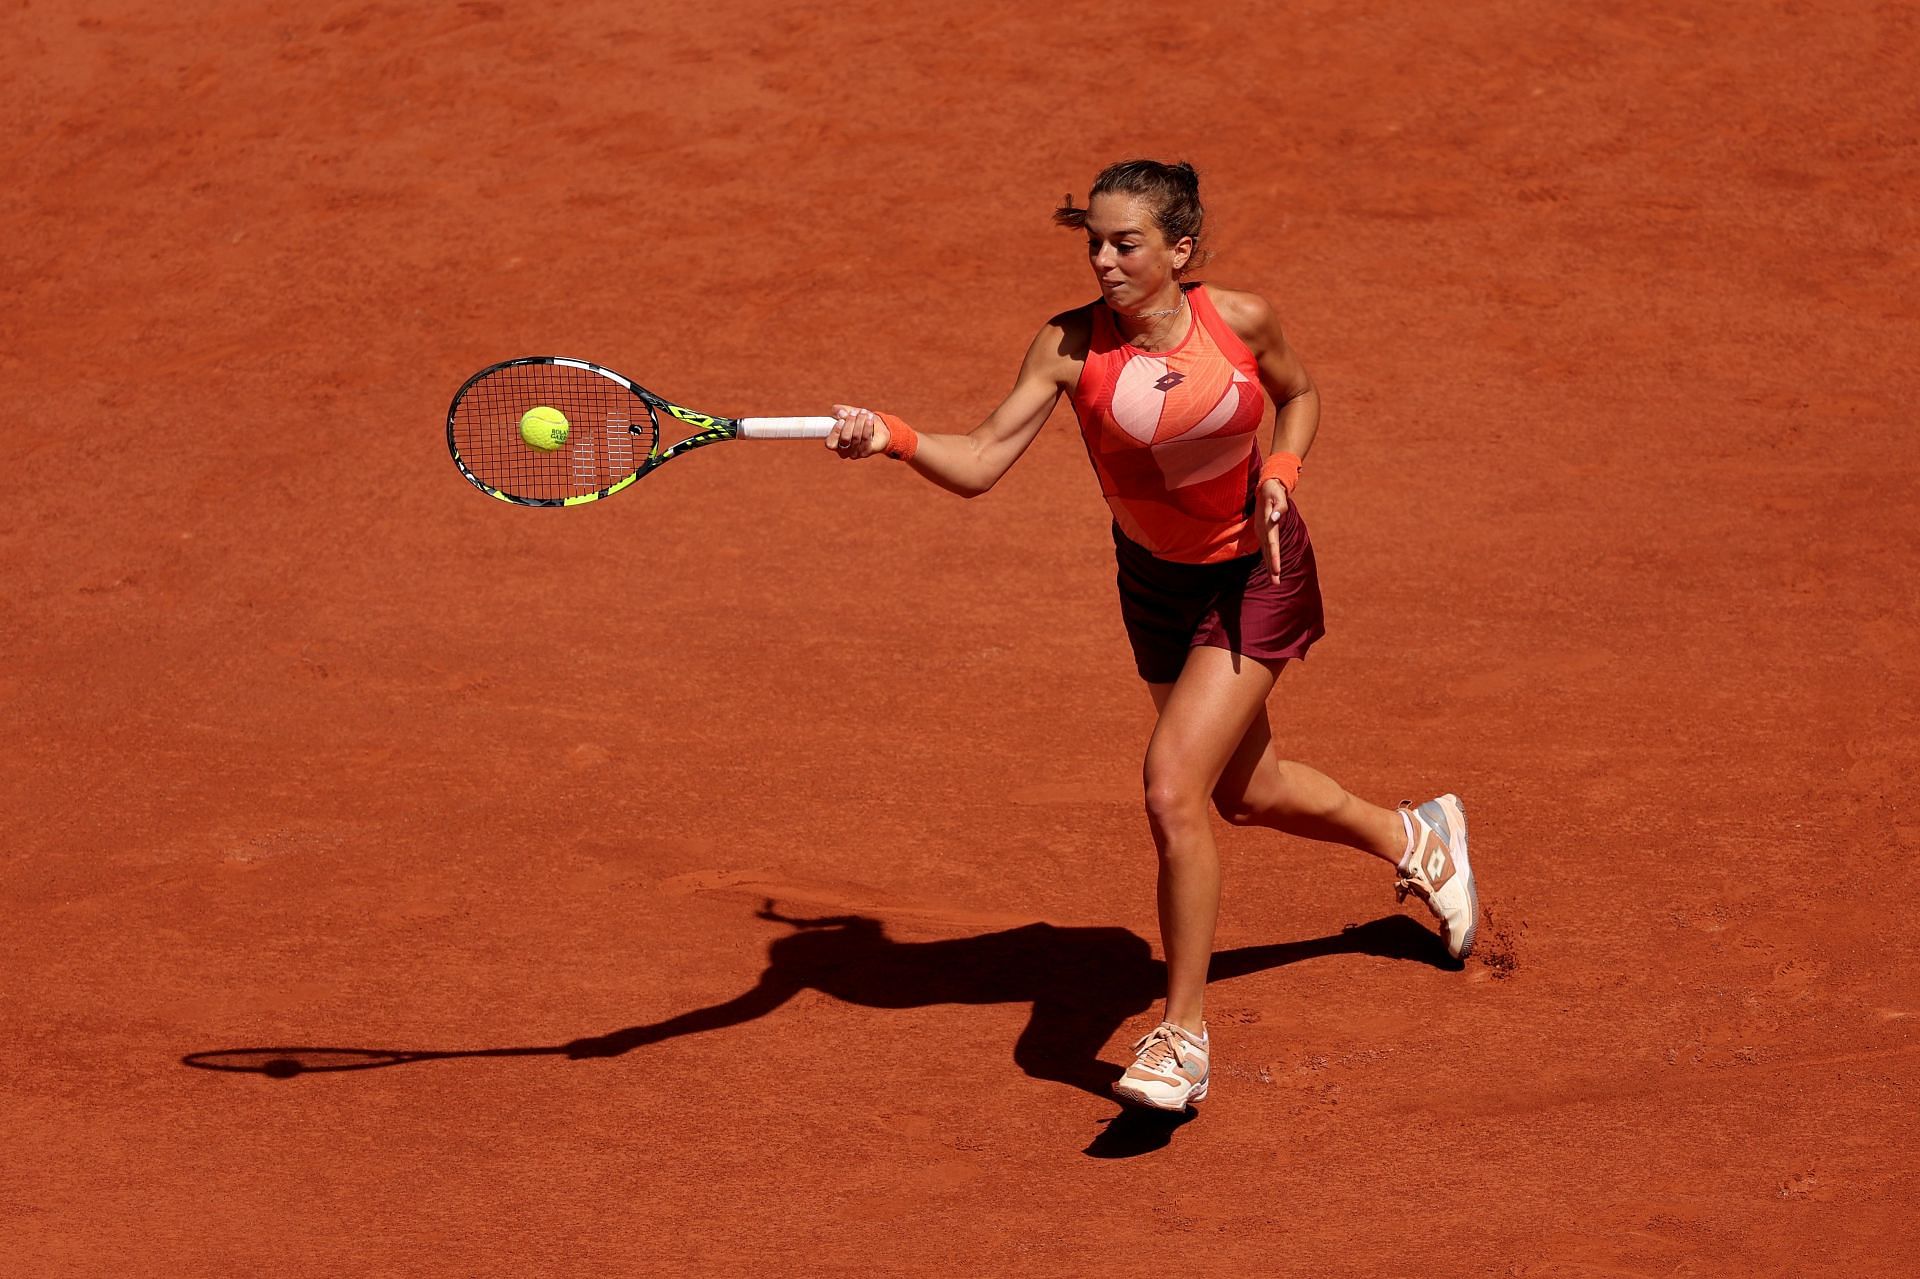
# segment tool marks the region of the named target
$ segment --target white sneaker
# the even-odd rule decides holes
[[[1112,1089],[1124,1103],[1177,1112],[1205,1099],[1208,1089],[1209,1061],[1209,1039],[1204,1025],[1198,1037],[1171,1022],[1163,1022],[1134,1045],[1135,1059]]]
[[[1463,805],[1455,795],[1445,794],[1415,807],[1405,802],[1399,807],[1408,826],[1411,846],[1398,866],[1395,888],[1400,902],[1410,893],[1420,897],[1439,921],[1448,952],[1456,959],[1467,959],[1475,942],[1479,917],[1477,894],[1468,856],[1467,823]]]

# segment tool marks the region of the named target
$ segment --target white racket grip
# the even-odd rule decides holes
[[[744,418],[739,421],[738,437],[746,439],[813,439],[827,437],[837,420],[832,417],[820,416],[816,417],[769,417]]]

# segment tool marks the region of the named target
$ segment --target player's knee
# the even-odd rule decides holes
[[[1144,780],[1144,801],[1147,815],[1156,828],[1165,831],[1177,831],[1206,821],[1207,800],[1203,791],[1189,780],[1171,773],[1160,775],[1150,768]]]
[[[1216,788],[1212,796],[1215,808],[1224,820],[1235,826],[1258,826],[1273,827],[1288,820],[1296,807],[1296,797],[1282,778],[1257,773],[1232,785],[1224,783]]]
[[[1243,790],[1238,790],[1228,793],[1216,790],[1212,798],[1215,811],[1230,825],[1242,827],[1262,824],[1266,806],[1258,804],[1250,794]]]

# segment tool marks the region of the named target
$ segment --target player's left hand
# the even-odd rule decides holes
[[[1256,518],[1256,526],[1260,534],[1262,552],[1266,567],[1274,583],[1278,584],[1281,580],[1282,568],[1280,545],[1280,527],[1288,508],[1288,497],[1286,489],[1278,479],[1267,479],[1259,485]]]

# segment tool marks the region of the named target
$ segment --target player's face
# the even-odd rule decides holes
[[[1150,303],[1164,293],[1176,272],[1191,257],[1192,239],[1184,237],[1170,246],[1154,218],[1151,205],[1140,197],[1107,192],[1090,200],[1085,225],[1090,263],[1106,301],[1122,311]]]

